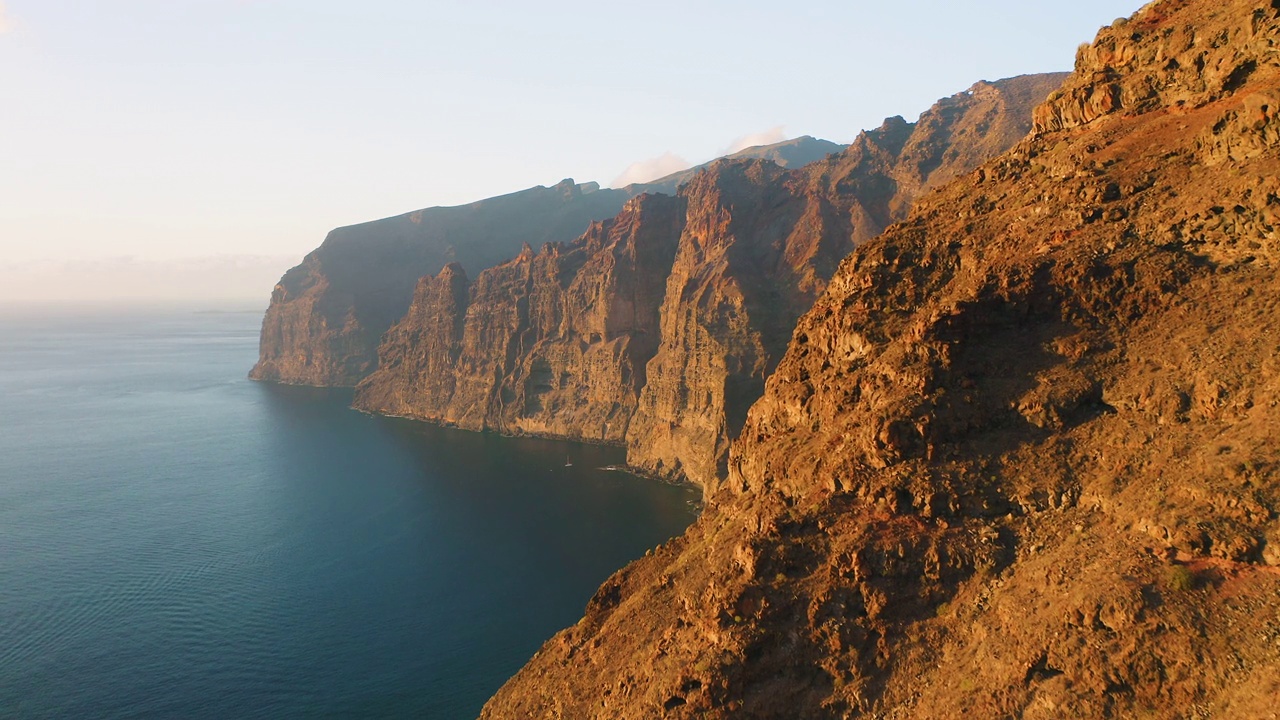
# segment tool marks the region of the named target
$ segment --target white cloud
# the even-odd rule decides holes
[[[784,126],[779,125],[764,131],[747,135],[734,139],[722,153],[728,155],[752,147],[777,143],[788,139],[784,132]]]
[[[12,30],[14,25],[9,14],[4,0],[0,0],[0,34],[5,34]]]
[[[616,178],[612,182],[611,187],[620,188],[630,184],[648,182],[692,167],[695,165],[669,151],[660,156],[633,163]],[[788,139],[783,126],[779,125],[760,132],[748,134],[734,139],[714,157],[719,157],[732,154],[751,147],[774,144]]]
[[[620,188],[633,183],[648,182],[692,167],[692,163],[668,151],[661,156],[633,163],[611,183],[611,187]]]

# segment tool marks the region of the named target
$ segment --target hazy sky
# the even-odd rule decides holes
[[[609,184],[706,160],[747,143],[809,134],[844,143],[892,113],[913,119],[936,99],[963,90],[977,80],[1070,68],[1076,48],[1100,27],[1139,8],[1137,0],[1039,0],[843,2],[700,1],[416,2],[402,0],[0,0],[0,302],[81,297],[267,297],[276,276],[319,243],[330,228],[434,205],[457,204],[570,177]]]

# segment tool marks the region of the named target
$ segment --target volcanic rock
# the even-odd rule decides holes
[[[421,281],[408,315],[389,332],[381,348],[381,367],[357,388],[357,408],[445,422],[466,428],[567,436],[620,443],[644,381],[645,366],[656,350],[659,330],[658,310],[684,215],[684,200],[661,195],[644,195],[630,200],[617,218],[593,224],[585,236],[571,245],[548,244],[537,255],[528,247],[513,260],[481,272],[468,291],[463,275],[450,269]]]
[[[738,435],[748,407],[762,394],[765,380],[781,358],[798,317],[820,296],[841,257],[906,214],[914,200],[930,189],[968,171],[1019,141],[1030,128],[1030,111],[1064,75],[1035,75],[977,84],[965,92],[939,101],[913,124],[895,116],[877,130],[862,133],[846,151],[792,173],[774,173],[744,165],[721,164],[696,177],[683,192],[689,200],[689,215],[663,307],[662,343],[648,370],[648,381],[627,438],[629,463],[654,475],[708,485],[725,474],[729,442]]]
[[[983,83],[939,103],[914,124],[893,117],[882,129],[862,134],[849,149],[791,171],[761,159],[722,159],[689,176],[675,199],[647,195],[634,200],[613,220],[597,224],[573,244],[551,244],[478,274],[465,300],[435,308],[442,279],[423,279],[411,312],[385,337],[379,369],[357,388],[356,408],[482,429],[627,444],[629,464],[660,477],[706,484],[725,473],[729,445],[785,349],[796,321],[821,293],[842,257],[906,212],[912,200],[931,187],[971,170],[1027,134],[1032,106],[1065,76],[1049,75]],[[814,142],[744,150],[786,153]]]
[[[796,327],[788,348],[731,447],[725,475],[706,484],[706,510],[686,534],[617,573],[588,604],[584,618],[549,641],[486,706],[482,718],[635,718],[1274,717],[1280,669],[1280,519],[1280,225],[1280,165],[1270,101],[1280,84],[1280,5],[1239,0],[1162,0],[1101,31],[1060,91],[1037,110],[1035,133],[1008,152],[918,201],[907,219],[853,250]]]
[[[795,169],[826,159],[830,155],[843,151],[847,146],[806,135],[776,143],[749,147],[715,160],[745,160],[756,159],[767,160],[781,167]],[[637,193],[658,193],[675,195],[680,187],[688,182],[701,171],[712,165],[714,160],[652,181],[631,185],[625,189]]]
[[[602,190],[595,183],[577,184],[568,179],[552,187],[538,187],[457,207],[437,207],[331,231],[322,246],[308,255],[300,265],[288,271],[276,286],[263,323],[259,361],[251,373],[252,378],[294,384],[329,386],[352,386],[376,367],[376,350],[384,332],[407,312],[418,280],[454,261],[475,273],[513,256],[524,243],[573,239],[592,221],[615,215],[629,195],[624,191]]]

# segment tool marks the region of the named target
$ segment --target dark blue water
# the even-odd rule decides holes
[[[0,319],[0,717],[116,718],[385,717],[468,718],[553,632],[576,621],[596,586],[620,566],[682,530],[693,518],[690,492],[596,468],[622,461],[617,451],[575,444],[499,438],[362,415],[347,409],[347,393],[256,384],[243,378],[255,358],[259,316],[190,314]]]

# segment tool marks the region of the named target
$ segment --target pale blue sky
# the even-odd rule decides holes
[[[193,262],[218,292],[210,267],[241,269],[223,288],[238,297],[261,282],[264,303],[274,277],[319,243],[330,228],[432,205],[456,204],[570,177],[610,184],[633,163],[671,154],[694,163],[710,159],[743,138],[809,135],[845,142],[891,113],[913,118],[937,99],[974,83],[1023,73],[1070,69],[1076,46],[1141,4],[1135,0],[939,2],[697,2],[444,2],[297,0],[0,0],[0,301],[41,297],[69,278],[101,295],[120,298],[172,292],[146,289],[146,267],[169,273],[176,264]]]

